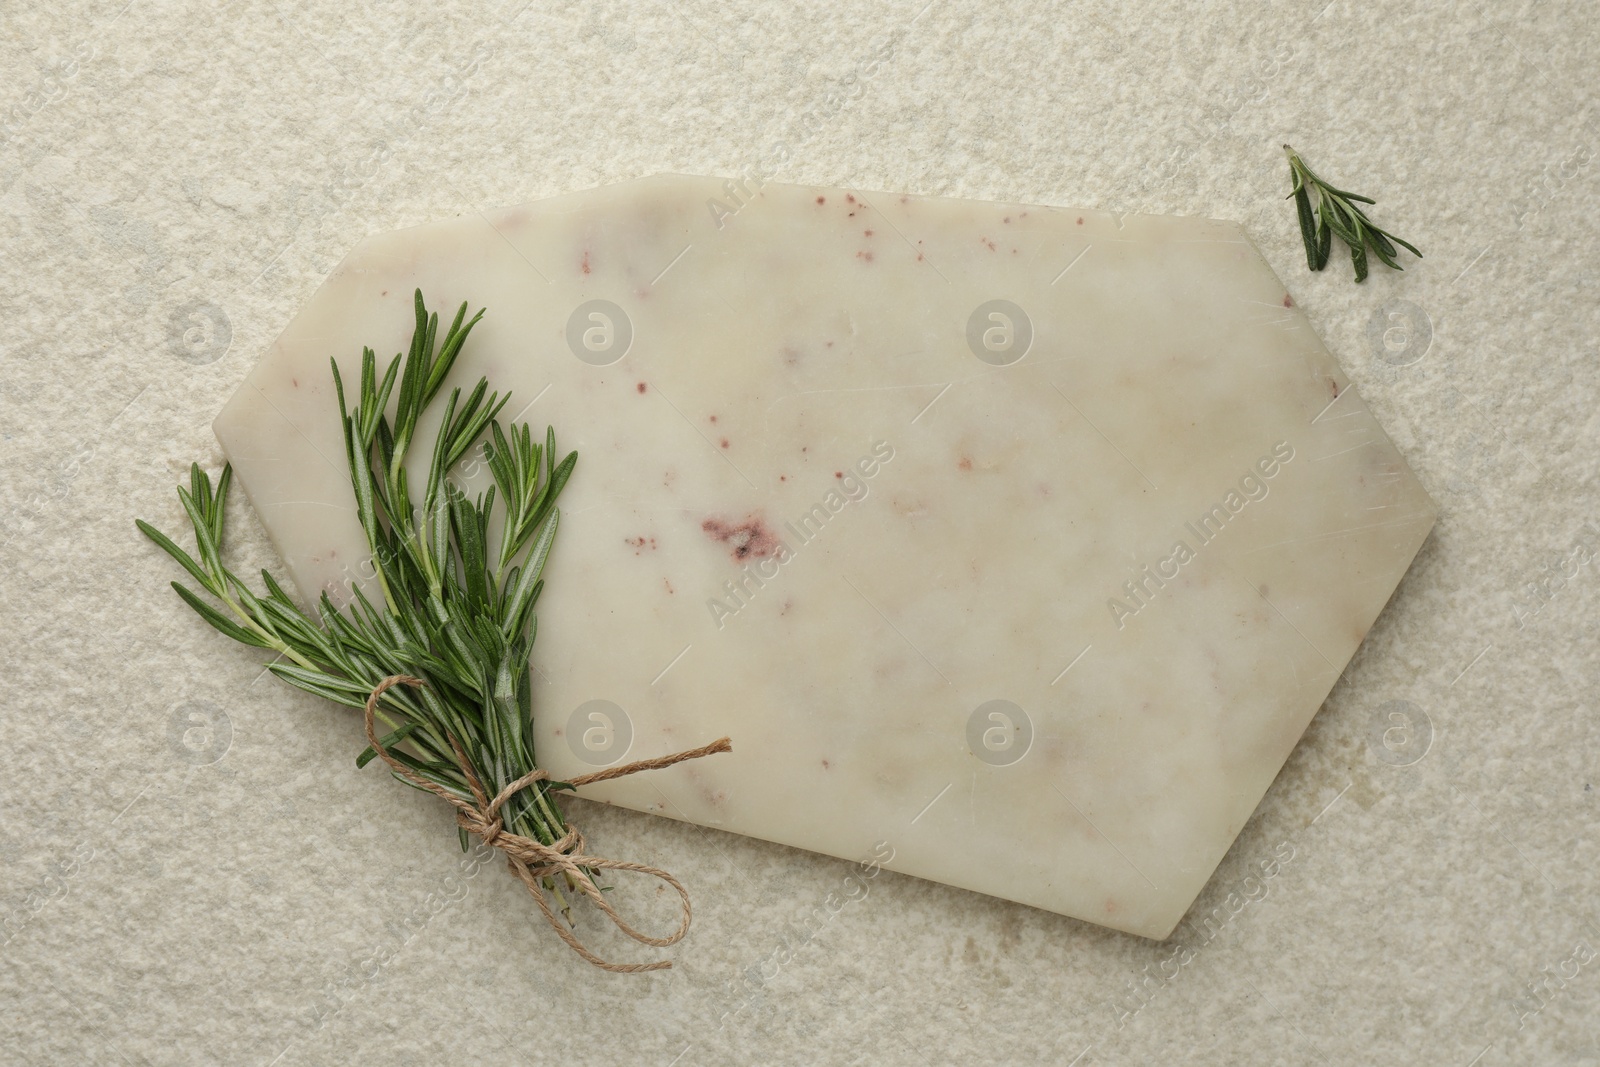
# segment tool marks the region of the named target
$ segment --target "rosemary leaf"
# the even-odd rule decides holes
[[[142,519],[136,521],[137,528],[181,564],[193,577],[201,585],[214,595],[221,596],[221,590],[209,575],[185,552],[163,534]]]
[[[387,749],[391,749],[407,738],[419,728],[420,724],[412,720],[380,738],[380,743]],[[356,768],[360,769],[377,756],[376,750],[369,745],[356,759]]]
[[[1318,241],[1315,222],[1307,193],[1303,185],[1297,185],[1292,195],[1296,201],[1297,212],[1306,252],[1309,270],[1316,271],[1320,269],[1318,258]]]
[[[179,596],[209,623],[225,635],[241,643],[257,647],[269,647],[269,641],[264,637],[246,630],[228,619],[180,583],[172,582],[172,586]]]

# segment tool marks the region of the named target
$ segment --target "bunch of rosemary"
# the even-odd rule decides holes
[[[220,609],[181,583],[172,583],[179,596],[216,629],[237,641],[279,653],[268,669],[291,685],[350,707],[363,708],[375,687],[389,675],[415,675],[425,688],[390,687],[382,695],[377,716],[390,731],[380,742],[407,767],[470,804],[473,795],[449,742],[454,737],[490,796],[536,767],[532,736],[529,652],[535,637],[543,570],[560,520],[555,501],[577,463],[575,451],[557,463],[553,428],[540,448],[524,423],[502,428],[496,417],[510,396],[490,392],[485,378],[463,399],[459,387],[450,392],[420,501],[416,504],[405,464],[422,414],[435,400],[482,310],[467,322],[465,302],[439,344],[437,314],[428,313],[420,289],[415,294],[416,325],[409,352],[391,360],[380,381],[374,351],[364,348],[357,404],[348,409],[338,366],[333,367],[352,487],[384,603],[375,606],[358,588],[348,611],[340,611],[323,592],[314,615],[301,610],[268,571],[261,571],[265,592],[257,595],[221,562],[225,506],[232,474],[228,464],[215,484],[194,464],[189,488],[177,492],[194,531],[198,560],[142,519],[137,528],[180,563]],[[501,811],[507,830],[548,845],[562,838],[568,827],[550,792],[572,786],[546,779],[513,793]],[[487,434],[485,454],[495,485],[471,501],[448,473]],[[491,551],[491,528],[497,489],[503,506],[498,547]],[[370,746],[356,759],[359,768],[377,755]],[[393,422],[385,410],[398,382]],[[567,906],[557,887],[547,878],[545,885]]]

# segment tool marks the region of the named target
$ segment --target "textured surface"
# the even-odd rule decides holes
[[[885,867],[1161,939],[1177,925],[1251,813],[1432,527],[1436,509],[1271,270],[1234,223],[666,175],[374,236],[350,253],[266,353],[215,422],[219,439],[270,538],[308,603],[324,591],[342,602],[372,570],[343,456],[329,355],[356,381],[361,349],[404,350],[418,287],[451,314],[462,296],[490,305],[447,385],[470,391],[482,375],[513,394],[509,408],[582,457],[567,491],[533,658],[536,753],[557,778],[731,734],[735,755],[586,788],[580,795],[852,860],[886,850]],[[491,482],[480,453],[468,453],[451,476],[474,497]]]
[[[871,4],[844,14],[748,4],[554,7],[502,5],[14,4],[0,29],[0,240],[1,631],[7,635],[7,743],[0,759],[0,1060],[19,1063],[434,1063],[443,1060],[673,1063],[1055,1061],[1100,1064],[1600,1063],[1600,972],[1592,875],[1598,865],[1595,696],[1600,605],[1595,158],[1593,17],[1579,3],[1070,5],[1046,14],[1024,3]],[[697,920],[670,973],[636,980],[596,975],[552,939],[508,875],[457,853],[441,806],[353,763],[359,723],[262,677],[259,659],[209,633],[166,589],[172,568],[133,532],[135,515],[177,526],[173,486],[191,459],[221,462],[209,421],[332,267],[363,235],[659,171],[730,173],[751,167],[785,181],[1240,220],[1440,506],[1440,520],[1406,579],[1196,905],[1196,922],[1164,945],[889,872],[852,889],[848,863],[626,811],[574,805],[598,850],[668,866],[694,889]],[[1277,145],[1288,139],[1321,171],[1379,199],[1376,218],[1423,248],[1426,260],[1356,287],[1339,270],[1306,274]],[[240,567],[278,565],[242,499],[232,518]],[[629,898],[664,927],[671,902]]]

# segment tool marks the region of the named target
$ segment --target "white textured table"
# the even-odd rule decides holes
[[[530,1062],[756,1063],[879,1062],[1600,1064],[1600,917],[1589,884],[1600,857],[1595,687],[1600,574],[1597,382],[1595,36],[1579,4],[1476,6],[1195,4],[1191,9],[910,3],[813,16],[755,5],[557,10],[515,3],[351,13],[340,7],[49,4],[8,18],[0,39],[0,195],[5,198],[0,373],[0,629],[10,640],[0,827],[0,1061],[26,1063]],[[847,862],[593,804],[573,811],[601,851],[667,866],[695,893],[696,925],[668,973],[632,978],[597,974],[555,942],[501,864],[458,852],[444,807],[354,763],[360,723],[263,676],[260,659],[210,633],[168,591],[171,567],[132,530],[135,515],[178,526],[172,490],[192,459],[220,463],[210,419],[332,266],[362,235],[662,171],[760,174],[778,181],[1237,219],[1260,247],[1440,508],[1438,527],[1180,931],[1164,944],[889,872],[847,891]],[[1421,263],[1353,285],[1346,264],[1306,273],[1278,145],[1288,139],[1324,174],[1379,199],[1375,217],[1424,249]],[[279,565],[242,499],[230,515],[239,570]],[[664,927],[670,902],[638,891],[626,900]]]

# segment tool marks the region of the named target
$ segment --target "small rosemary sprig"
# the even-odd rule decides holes
[[[419,419],[436,397],[482,311],[465,323],[466,303],[437,344],[438,315],[428,313],[420,289],[415,293],[415,329],[409,352],[392,360],[380,380],[373,349],[364,349],[356,405],[349,409],[336,361],[333,369],[352,487],[383,599],[376,605],[358,588],[348,609],[341,612],[323,592],[314,615],[301,610],[271,574],[262,570],[263,594],[254,593],[221,562],[225,505],[233,472],[226,464],[215,486],[196,463],[178,497],[194,530],[198,560],[142,519],[136,526],[180,564],[221,609],[179,582],[172,583],[179,596],[215,629],[243,644],[274,650],[281,657],[267,668],[293,686],[352,708],[361,708],[378,682],[397,673],[421,678],[426,688],[393,687],[383,694],[377,716],[391,731],[379,741],[405,766],[468,802],[474,799],[448,739],[456,738],[489,796],[535,768],[529,664],[544,570],[560,517],[554,502],[574,469],[575,451],[557,463],[553,428],[539,446],[524,423],[502,428],[496,417],[510,396],[490,392],[484,378],[466,396],[452,388],[432,451],[423,498],[415,505],[406,465]],[[550,845],[567,833],[564,816],[548,794],[568,784],[542,780],[513,794],[501,811],[508,830]],[[495,484],[473,501],[450,480],[449,472],[486,433],[485,454]],[[500,544],[492,554],[488,538],[497,489],[504,506]],[[356,760],[360,768],[377,755],[370,746]],[[385,411],[393,394],[397,402],[393,422]],[[556,885],[545,882],[566,908]]]
[[[1376,204],[1373,199],[1337,189],[1318,177],[1288,144],[1282,146],[1291,168],[1292,189],[1289,195],[1295,199],[1309,267],[1313,271],[1321,271],[1328,262],[1332,237],[1337,236],[1350,248],[1356,283],[1362,282],[1368,275],[1367,247],[1384,263],[1397,270],[1404,270],[1395,260],[1397,243],[1421,259],[1421,252],[1404,240],[1376,226],[1355,203]],[[1314,220],[1309,190],[1315,190],[1318,200]]]

